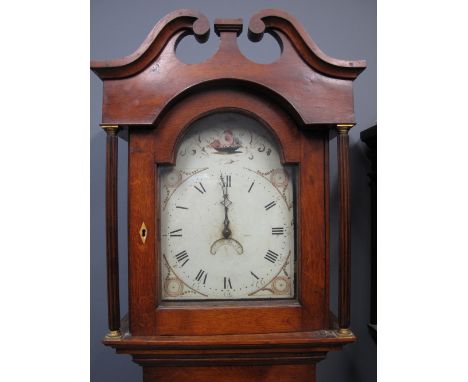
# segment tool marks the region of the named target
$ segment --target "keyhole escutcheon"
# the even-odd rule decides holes
[[[143,222],[141,226],[139,231],[140,237],[142,241],[142,242],[144,245],[147,237],[147,229],[145,223]]]

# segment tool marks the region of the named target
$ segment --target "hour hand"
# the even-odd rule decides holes
[[[222,233],[224,239],[228,239],[231,235],[231,231],[229,227],[228,209],[231,204],[232,204],[228,197],[227,190],[222,174],[220,176],[222,188],[223,188],[223,200],[221,203],[224,207],[225,215]]]
[[[228,208],[232,203],[228,198],[227,193],[224,197],[223,201],[220,202],[220,204],[221,204],[226,208]]]

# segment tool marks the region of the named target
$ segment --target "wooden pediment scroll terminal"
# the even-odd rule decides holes
[[[326,354],[356,340],[350,328],[350,197],[348,151],[348,131],[355,123],[352,83],[366,65],[365,61],[347,61],[331,58],[321,51],[294,17],[276,9],[263,10],[253,15],[248,24],[248,38],[255,43],[266,33],[272,35],[281,47],[281,56],[271,64],[256,63],[243,56],[236,42],[244,27],[242,19],[216,19],[213,27],[220,46],[211,58],[197,64],[187,64],[179,60],[175,53],[178,42],[187,35],[193,35],[201,43],[209,38],[210,26],[206,17],[195,11],[184,9],[169,14],[156,25],[134,54],[116,60],[91,62],[91,68],[103,82],[102,125],[107,134],[106,203],[109,328],[104,344],[131,356],[142,367],[144,382],[164,380],[283,381],[315,381],[315,366]],[[117,250],[117,139],[119,135],[129,140],[128,207],[129,311],[123,320],[120,315]],[[339,217],[339,309],[337,319],[329,310],[329,139],[331,130],[337,132],[340,200]]]

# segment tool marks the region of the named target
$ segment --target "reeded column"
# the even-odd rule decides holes
[[[107,136],[106,141],[106,250],[107,272],[108,315],[109,332],[107,338],[117,338],[121,336],[120,327],[119,277],[118,252],[118,229],[117,206],[118,141],[117,140],[118,125],[100,125],[106,132]]]
[[[353,124],[337,124],[338,135],[337,139],[338,151],[338,173],[339,195],[339,304],[338,309],[339,333],[342,335],[348,335],[352,333],[349,328],[350,324],[350,286],[351,282],[350,261],[350,185],[349,162],[349,137],[348,133]]]

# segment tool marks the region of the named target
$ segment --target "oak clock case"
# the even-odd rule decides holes
[[[350,199],[348,149],[348,131],[355,124],[352,83],[366,66],[365,61],[346,61],[332,58],[323,53],[293,16],[279,10],[267,9],[253,15],[248,24],[248,38],[254,42],[261,40],[264,33],[270,33],[281,44],[281,57],[271,64],[258,64],[244,57],[237,46],[237,39],[244,29],[242,19],[216,19],[213,27],[219,41],[218,51],[206,61],[188,65],[181,62],[174,53],[177,43],[190,33],[201,43],[208,39],[210,26],[206,17],[195,11],[185,9],[171,12],[157,24],[134,54],[116,60],[91,62],[91,68],[103,82],[102,127],[107,135],[106,176],[106,245],[109,329],[104,344],[132,357],[142,367],[144,382],[164,380],[283,381],[315,381],[316,363],[325,358],[326,354],[356,340],[350,328]],[[121,318],[119,291],[117,192],[117,137],[128,140],[128,224],[129,312]],[[337,316],[329,310],[329,140],[335,136],[338,149],[339,237],[339,291]]]
[[[294,120],[280,108],[272,108],[264,98],[241,88],[232,86],[228,89],[210,88],[187,96],[171,107],[160,121],[157,128],[129,129],[129,184],[135,184],[129,195],[129,231],[137,232],[146,226],[146,236],[130,235],[129,271],[138,292],[138,299],[130,299],[130,317],[129,328],[131,335],[219,335],[281,333],[328,326],[327,293],[326,218],[325,159],[327,144],[324,132],[309,132],[305,141]],[[314,294],[300,286],[304,283],[315,288]],[[303,252],[314,252],[315,256],[302,257]],[[305,182],[306,177],[313,177],[317,182]],[[130,276],[130,290],[134,286]]]
[[[296,259],[295,242],[295,167],[283,166],[277,145],[270,133],[256,120],[238,113],[224,112],[204,117],[191,125],[179,144],[176,154],[176,166],[159,167],[161,226],[160,249],[162,301],[203,300],[216,300],[293,298],[295,290],[294,280]]]

